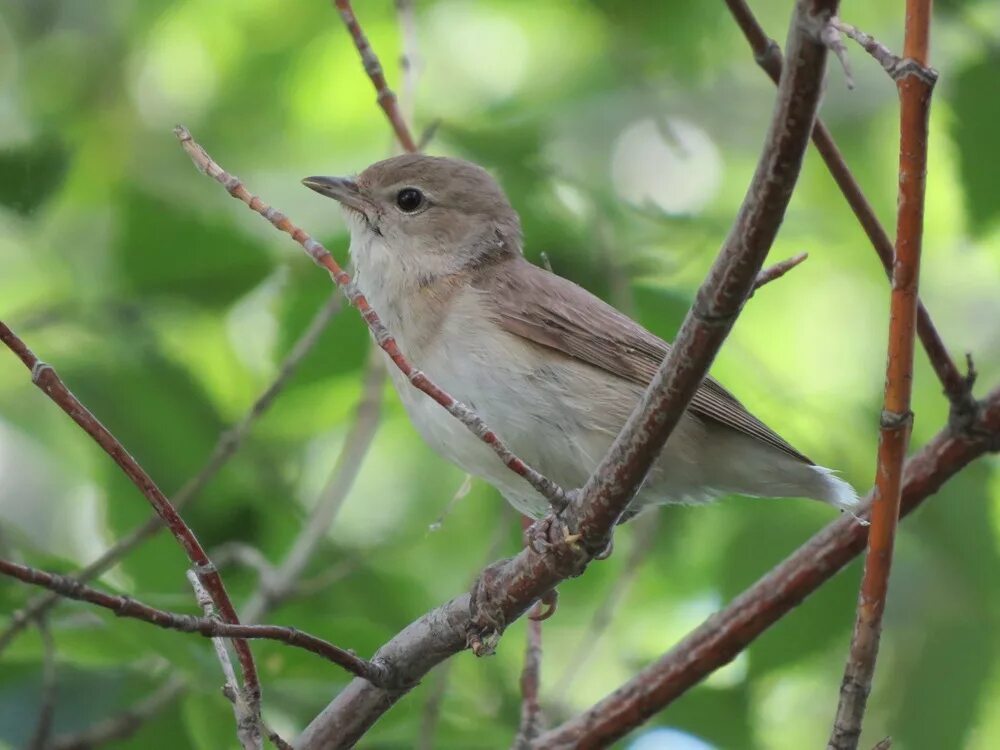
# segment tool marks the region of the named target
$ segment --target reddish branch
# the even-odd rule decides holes
[[[421,371],[413,366],[400,350],[395,340],[384,326],[378,315],[326,248],[293,223],[282,213],[276,210],[248,191],[241,181],[221,168],[193,138],[186,128],[178,127],[174,131],[185,150],[200,170],[224,186],[229,193],[265,218],[275,227],[288,234],[306,250],[316,263],[326,268],[331,277],[362,316],[377,343],[388,355],[398,369],[407,377],[414,387],[428,395],[468,428],[475,435],[492,449],[508,468],[526,480],[558,509],[568,503],[568,493],[511,452],[497,434],[473,411],[463,403],[455,399],[434,383]]]
[[[719,668],[733,660],[750,643],[831,578],[866,547],[867,528],[846,514],[819,532],[719,612],[714,614],[658,659],[589,710],[539,737],[534,747],[549,749],[604,747],[633,730]],[[1000,388],[996,389],[980,405],[979,416],[966,432],[958,433],[946,427],[907,462],[903,485],[901,512],[908,515],[969,463],[988,452],[1000,450]]]
[[[86,602],[112,611],[118,616],[141,620],[162,628],[188,633],[196,633],[208,638],[255,639],[273,640],[311,652],[341,667],[357,676],[378,684],[389,684],[391,676],[384,666],[376,662],[369,662],[318,637],[299,631],[294,628],[270,625],[247,625],[223,622],[213,617],[200,617],[161,610],[130,598],[106,593],[80,583],[76,580],[0,559],[0,573],[29,584],[49,589],[63,597]]]
[[[901,101],[899,179],[896,256],[893,267],[887,369],[874,496],[866,561],[857,608],[857,616],[840,692],[840,700],[828,748],[832,750],[853,750],[858,746],[865,709],[874,674],[889,583],[895,535],[899,512],[902,468],[909,442],[913,417],[911,406],[914,340],[924,212],[930,99],[936,76],[927,66],[930,0],[907,0],[903,64],[897,67],[896,79]]]
[[[813,143],[819,153],[873,246],[890,278],[895,250],[891,240],[847,165],[832,136],[822,121],[817,118],[812,135]],[[970,365],[968,376],[963,376],[951,358],[926,308],[918,300],[917,319],[917,332],[930,361],[952,405],[957,428],[964,426],[973,418],[976,404],[971,392],[975,374]],[[774,83],[778,84],[783,66],[781,50],[775,41],[767,35],[744,0],[725,0],[733,16],[753,49],[756,61]]]
[[[179,511],[196,498],[209,482],[237,452],[254,424],[268,409],[293,376],[304,358],[314,347],[342,305],[339,295],[331,295],[330,299],[319,309],[279,367],[276,376],[255,401],[240,421],[220,435],[210,455],[200,470],[171,497],[172,504]],[[131,551],[158,533],[163,527],[163,521],[158,515],[153,517],[120,539],[97,558],[72,576],[78,581],[87,582],[101,575]],[[6,629],[0,635],[0,652],[33,621],[62,599],[56,594],[48,592],[30,600],[25,606],[12,615]]]
[[[4,323],[0,322],[0,340],[17,355],[31,372],[32,382],[71,417],[115,462],[148,500],[160,518],[178,541],[193,564],[199,579],[209,593],[224,622],[238,626],[239,619],[219,574],[195,535],[152,479],[124,447],[68,389],[52,367],[38,359],[30,349]],[[241,665],[248,701],[255,716],[259,716],[260,685],[255,663],[248,645],[243,639],[235,639],[234,646]]]
[[[779,226],[799,172],[818,102],[827,51],[819,37],[836,8],[836,1],[798,1],[790,33],[790,55],[796,62],[780,84],[771,126],[759,165],[733,228],[676,339],[675,345],[618,439],[577,502],[567,507],[562,519],[570,530],[580,533],[580,543],[556,542],[543,555],[527,549],[505,564],[491,567],[477,589],[477,611],[469,613],[470,596],[461,596],[418,619],[381,648],[377,655],[406,682],[419,680],[430,668],[462,649],[470,640],[494,637],[563,579],[580,573],[592,557],[604,548],[611,531],[708,369],[711,362],[752,287]],[[297,743],[300,748],[349,748],[404,692],[380,690],[356,679],[309,725]]]
[[[349,0],[334,0],[334,4],[337,8],[348,30],[361,57],[363,65],[377,92],[377,100],[389,121],[402,147],[409,152],[416,152],[418,148],[407,126],[399,107],[397,97],[388,86],[382,67],[358,22]]]

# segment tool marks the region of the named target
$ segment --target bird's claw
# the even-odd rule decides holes
[[[558,593],[556,589],[551,589],[541,597],[537,601],[528,617],[530,619],[536,621],[543,621],[548,619],[556,612],[558,605]]]
[[[575,545],[583,536],[578,533],[571,533],[567,526],[558,515],[550,514],[531,524],[524,532],[523,537],[524,545],[537,554],[542,555],[550,551],[552,547],[558,544]]]

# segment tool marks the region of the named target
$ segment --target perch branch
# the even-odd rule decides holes
[[[146,498],[185,551],[200,580],[207,590],[225,622],[236,625],[239,620],[221,577],[193,532],[152,479],[110,431],[72,394],[52,367],[38,359],[5,323],[0,322],[0,339],[22,362],[31,372],[32,382],[81,427],[114,461]],[[240,662],[249,703],[254,714],[259,715],[260,685],[255,663],[248,644],[239,638],[233,644]]]
[[[886,380],[868,549],[858,602],[856,620],[840,692],[838,707],[828,747],[832,750],[856,750],[859,741],[863,719],[875,669],[889,583],[896,528],[899,516],[902,470],[913,423],[911,404],[917,296],[920,268],[927,161],[929,108],[935,77],[926,69],[931,0],[906,0],[905,60],[899,69],[908,71],[896,78],[901,102],[900,127],[899,188],[896,257],[893,267]]]
[[[493,637],[563,579],[579,573],[589,560],[606,546],[611,528],[631,498],[708,369],[710,362],[747,297],[780,223],[799,172],[819,98],[827,49],[818,37],[836,10],[836,2],[798,1],[790,33],[790,56],[796,63],[782,79],[769,133],[757,170],[733,228],[677,337],[676,344],[599,469],[583,491],[580,504],[569,505],[563,514],[563,524],[581,535],[579,545],[559,541],[541,555],[528,548],[494,571],[477,601],[488,601],[489,610],[469,613],[470,595],[459,596],[408,626],[379,650],[378,657],[398,670],[400,678],[419,680],[428,670],[472,642]],[[298,748],[338,748],[351,746],[405,692],[374,689],[371,685],[355,679],[311,723],[297,741]]]
[[[57,685],[56,652],[54,640],[46,618],[40,617],[37,621],[37,627],[43,647],[43,662],[40,697],[40,706],[37,723],[27,750],[45,750],[49,745],[57,699]]]
[[[392,683],[391,675],[387,668],[377,662],[370,662],[315,636],[299,631],[294,628],[270,625],[249,625],[225,622],[213,617],[200,617],[161,610],[127,597],[110,594],[79,583],[73,579],[0,559],[0,573],[28,584],[47,588],[64,597],[89,603],[112,611],[118,616],[140,620],[167,629],[188,633],[196,633],[206,638],[257,639],[271,640],[311,652],[357,676],[378,684]]]
[[[270,407],[289,382],[306,356],[314,347],[342,305],[340,296],[332,293],[329,300],[322,305],[279,367],[277,374],[238,423],[220,435],[209,457],[203,466],[171,499],[178,512],[194,499],[239,449],[253,426]],[[160,516],[155,516],[120,539],[97,558],[75,574],[74,578],[81,582],[91,581],[110,569],[114,564],[161,530],[164,524]],[[7,627],[0,635],[0,652],[34,620],[63,599],[55,593],[47,592],[30,600],[24,607],[13,614]]]
[[[539,737],[534,746],[548,750],[603,747],[634,729],[742,652],[750,643],[830,579],[865,548],[868,528],[846,514],[820,531],[720,611],[710,617],[657,660],[585,712]],[[962,434],[945,427],[908,461],[904,475],[901,512],[908,515],[969,463],[988,452],[1000,450],[1000,386],[981,403],[976,421]]]
[[[821,120],[817,118],[812,135],[812,141],[873,246],[887,274],[891,277],[895,249],[891,240],[847,165],[829,130]],[[923,303],[918,301],[917,332],[933,368],[952,406],[955,424],[959,429],[970,422],[975,416],[976,401],[973,397],[974,370],[963,376],[951,358],[944,343]],[[779,81],[783,67],[781,50],[777,43],[767,35],[744,0],[725,0],[726,4],[753,50],[756,62],[776,85]]]
[[[478,438],[488,445],[508,468],[523,478],[557,508],[565,507],[568,501],[568,493],[511,452],[503,441],[473,410],[444,391],[409,362],[366,299],[352,282],[350,276],[340,267],[326,248],[293,223],[287,217],[248,191],[241,181],[220,167],[183,127],[177,127],[174,132],[183,147],[200,171],[222,184],[231,195],[265,218],[275,227],[288,234],[306,250],[316,263],[327,269],[331,277],[362,316],[377,343],[415,387],[429,396],[462,423]]]

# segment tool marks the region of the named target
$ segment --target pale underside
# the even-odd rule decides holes
[[[430,284],[416,292],[396,287],[378,256],[385,251],[374,242],[359,263],[358,281],[395,335],[404,353],[437,384],[478,412],[516,454],[565,488],[581,487],[614,440],[668,350],[667,344],[577,285],[534,266],[518,256],[456,278]],[[729,493],[773,497],[812,497],[845,509],[856,503],[855,491],[824,468],[816,466],[756,418],[714,380],[706,379],[631,506],[633,513],[646,504],[703,502]],[[502,464],[493,452],[436,403],[410,385],[391,365],[395,386],[416,429],[437,452],[466,471],[489,481],[521,512],[538,518],[546,512],[548,501]],[[378,267],[382,284],[365,284]]]

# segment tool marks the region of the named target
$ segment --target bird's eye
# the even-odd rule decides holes
[[[424,196],[417,188],[408,187],[400,190],[396,197],[396,202],[399,209],[407,213],[412,213],[419,209],[424,203]]]

